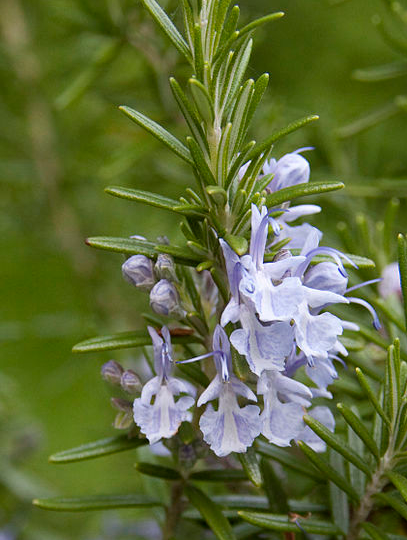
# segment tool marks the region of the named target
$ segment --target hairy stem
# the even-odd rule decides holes
[[[170,540],[174,538],[175,531],[181,515],[183,508],[182,497],[184,485],[183,481],[173,483],[171,490],[171,501],[170,505],[166,509],[166,519],[163,528],[163,534],[162,536],[163,540]]]
[[[363,497],[360,502],[359,507],[355,510],[350,523],[349,532],[345,540],[357,540],[359,533],[361,524],[367,520],[372,510],[374,503],[374,495],[381,492],[388,482],[387,478],[385,477],[385,473],[392,468],[392,460],[390,455],[386,452],[367,486]]]

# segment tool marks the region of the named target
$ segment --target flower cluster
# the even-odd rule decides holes
[[[196,402],[197,408],[208,404],[198,420],[203,438],[218,456],[225,456],[232,452],[244,452],[260,434],[276,445],[288,447],[293,440],[304,440],[317,451],[324,451],[324,443],[304,424],[303,417],[306,411],[333,431],[335,419],[327,406],[312,406],[313,397],[333,397],[327,388],[337,376],[334,362],[349,354],[339,339],[345,329],[358,330],[357,324],[341,319],[325,310],[328,306],[353,302],[364,305],[372,312],[375,327],[379,325],[375,312],[365,301],[345,295],[356,287],[348,288],[348,278],[343,261],[355,266],[351,259],[332,248],[319,246],[323,233],[309,224],[291,225],[300,217],[319,212],[321,207],[313,205],[291,206],[287,203],[278,208],[251,206],[250,252],[240,257],[225,240],[220,237],[219,242],[223,255],[231,297],[213,331],[212,351],[182,362],[191,362],[213,357],[217,374]],[[195,389],[189,382],[172,377],[173,359],[169,329],[163,326],[161,338],[152,327],[148,328],[153,341],[156,376],[146,383],[133,406],[134,421],[152,443],[174,435],[182,422],[191,420],[190,409],[195,402]],[[153,274],[161,264],[158,260],[154,269],[150,260],[142,256],[133,256],[123,266],[123,273],[128,280],[150,292],[150,302],[153,309],[164,316],[183,312],[176,286],[166,278],[156,281]],[[309,181],[309,164],[298,151],[265,163],[262,175],[273,175],[266,191],[271,192]],[[233,373],[231,346],[247,361],[253,380],[245,384]],[[302,367],[310,381],[309,386],[293,378]],[[322,255],[333,260],[316,262],[315,257]],[[245,402],[261,401],[262,407]]]

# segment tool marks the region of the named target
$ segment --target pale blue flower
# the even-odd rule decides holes
[[[310,173],[310,167],[308,161],[298,153],[312,148],[301,148],[294,152],[285,155],[277,161],[273,158],[263,166],[263,174],[275,174],[268,187],[269,189],[274,192],[286,187],[294,186],[301,183],[305,183],[309,181]]]
[[[170,438],[177,432],[181,422],[191,420],[192,415],[188,411],[194,403],[194,397],[196,393],[195,387],[187,381],[171,377],[172,365],[172,348],[169,330],[164,326],[161,331],[164,339],[160,337],[154,328],[147,327],[153,342],[154,354],[154,364],[156,375],[143,386],[141,397],[135,400],[133,405],[134,421],[140,427],[140,431],[149,439],[150,445],[164,438]],[[189,394],[189,396],[182,396],[176,402],[174,397],[180,394]]]
[[[230,338],[231,343],[240,354],[245,356],[250,368],[252,372],[259,376],[263,370],[269,370],[274,369],[279,371],[283,371],[285,366],[285,360],[292,348],[293,340],[293,327],[287,322],[274,322],[269,325],[264,325],[259,321],[254,313],[246,307],[242,307],[240,311],[240,320],[242,328],[233,331]]]
[[[218,399],[218,407],[216,411],[210,403],[200,418],[199,424],[205,440],[216,455],[222,457],[234,452],[240,453],[245,452],[259,434],[261,427],[259,406],[251,405],[240,407],[237,398],[238,394],[252,401],[257,401],[255,394],[232,373],[230,346],[227,335],[221,326],[217,325],[213,338],[213,355],[217,371],[216,376],[200,397],[197,404],[199,407],[210,401]]]
[[[261,415],[262,426],[261,433],[271,442],[279,446],[289,446],[292,439],[297,439],[304,427],[303,416],[305,412],[303,408],[311,405],[312,394],[309,388],[301,383],[290,378],[276,371],[263,371],[258,381],[257,393],[264,396],[264,409]]]
[[[400,275],[398,263],[394,262],[389,264],[383,269],[382,276],[382,280],[379,286],[379,292],[382,298],[387,298],[392,295],[394,295],[401,298],[401,288]]]

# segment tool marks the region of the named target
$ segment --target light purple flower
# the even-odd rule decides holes
[[[264,165],[263,170],[264,174],[275,174],[269,185],[269,189],[274,192],[286,187],[293,186],[301,183],[305,183],[309,181],[310,173],[310,167],[307,160],[298,153],[310,148],[303,148],[285,155],[277,161],[272,159]]]
[[[217,371],[216,375],[208,387],[202,394],[197,403],[198,407],[210,401],[218,399],[218,407],[216,411],[210,403],[200,418],[200,426],[204,439],[217,456],[225,456],[232,452],[242,453],[252,444],[254,439],[259,435],[261,427],[259,406],[247,405],[241,408],[238,403],[237,396],[241,396],[252,401],[258,401],[252,390],[232,374],[230,347],[227,335],[221,326],[217,325],[213,338],[213,354]]]
[[[304,427],[303,418],[304,412],[304,407],[310,406],[312,395],[311,391],[304,385],[276,371],[263,371],[258,381],[257,393],[264,396],[264,409],[261,415],[262,425],[261,433],[271,442],[279,446],[289,446],[292,439],[297,439]]]
[[[191,420],[191,413],[187,410],[193,405],[196,392],[195,387],[186,381],[171,377],[172,363],[172,348],[169,330],[165,325],[162,329],[163,340],[153,327],[147,327],[153,342],[154,354],[154,364],[156,375],[143,386],[141,397],[135,400],[133,405],[134,421],[139,426],[141,431],[149,439],[150,445],[164,438],[170,438],[177,432],[181,422]],[[189,396],[182,396],[176,402],[174,397],[180,394],[189,394]]]
[[[379,292],[382,297],[386,298],[392,295],[395,295],[401,298],[401,292],[400,275],[399,270],[398,263],[395,262],[390,264],[385,267],[382,273],[382,280],[379,285]]]
[[[293,342],[293,327],[287,322],[274,322],[269,325],[264,325],[259,321],[254,313],[246,307],[242,307],[240,314],[241,329],[234,330],[230,338],[231,343],[240,354],[245,356],[250,368],[252,372],[259,376],[263,370],[269,370],[274,369],[280,371],[284,371],[285,359],[289,354],[292,348]]]

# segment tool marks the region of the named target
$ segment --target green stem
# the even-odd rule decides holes
[[[374,495],[381,492],[388,482],[388,480],[385,475],[387,471],[392,469],[392,456],[386,451],[369,483],[366,487],[364,495],[360,502],[359,506],[353,514],[350,524],[349,531],[346,537],[346,540],[356,540],[358,537],[362,523],[366,522],[373,508],[374,502]]]
[[[173,483],[171,489],[171,501],[170,505],[166,509],[166,519],[163,528],[162,540],[174,540],[176,528],[183,510],[182,498],[184,486],[184,482],[182,479],[181,481]]]

